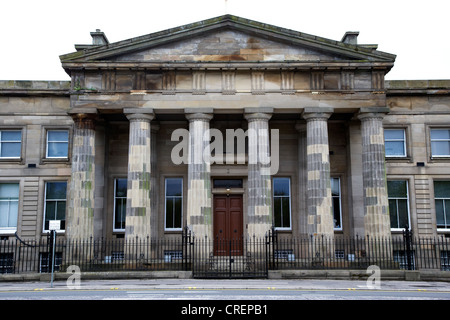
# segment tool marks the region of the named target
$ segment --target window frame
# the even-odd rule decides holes
[[[126,180],[127,182],[127,178],[121,177],[116,177],[118,178],[114,178],[113,193],[114,191],[113,196],[114,201],[113,204],[113,232],[125,232],[126,222],[126,211],[127,199],[127,195],[124,196],[126,197],[117,197],[116,194],[116,189],[117,185],[116,184],[117,180]],[[121,228],[116,228],[116,209],[117,211],[116,203],[116,199],[125,199],[125,225],[123,229]]]
[[[342,198],[341,177],[330,177],[330,179],[336,179],[338,180],[339,192],[339,197],[338,195],[339,203],[339,207],[340,223],[340,227],[335,227],[334,222],[335,213],[333,203],[333,198],[337,198],[331,193],[332,199],[333,217],[333,227],[334,231],[341,231],[343,230],[342,211]]]
[[[65,160],[69,159],[70,141],[70,130],[65,128],[46,128],[45,133],[45,159]],[[49,156],[49,143],[66,143],[67,145],[67,149],[66,156],[61,157],[55,156]],[[49,132],[67,132],[67,141],[54,141],[50,142],[49,139]]]
[[[388,193],[388,207],[389,205],[389,201],[391,200],[395,200],[396,204],[396,213],[397,223],[399,219],[398,214],[398,200],[406,200],[407,207],[408,223],[409,231],[411,228],[411,216],[410,203],[410,199],[409,192],[410,194],[409,185],[409,180],[407,179],[395,178],[390,178],[392,179],[387,179],[387,183],[390,181],[404,181],[406,185],[406,198],[400,197],[390,197]],[[393,228],[391,225],[391,231],[402,231],[406,229],[404,228]],[[390,218],[391,212],[389,212],[389,219],[391,218],[391,216]],[[387,192],[388,192],[388,188],[387,187]]]
[[[0,160],[5,161],[18,161],[22,160],[23,148],[23,142],[24,132],[22,128],[0,128]],[[4,142],[9,143],[15,143],[19,142],[20,144],[20,152],[19,156],[9,157],[2,157],[1,154],[2,146]],[[3,132],[6,132],[4,131],[15,132],[20,132],[21,136],[19,141],[2,141],[1,138]]]
[[[183,227],[183,213],[184,189],[183,191],[184,185],[184,181],[183,177],[179,177],[173,176],[175,177],[165,177],[164,180],[164,231],[182,231]],[[168,197],[173,198],[180,198],[181,200],[181,207],[180,218],[181,226],[179,227],[167,227],[167,201]],[[181,182],[181,196],[167,196],[167,181],[170,180],[176,180],[174,179],[182,181]],[[172,220],[175,221],[175,219]]]
[[[407,135],[406,128],[397,127],[390,127],[388,128],[384,128],[384,134],[385,154],[385,158],[390,158],[401,159],[406,158],[408,157],[407,142]],[[404,142],[403,143],[403,155],[388,155],[386,152],[386,143],[389,142],[398,142],[400,141]],[[386,131],[393,131],[395,130],[399,131],[400,129],[403,133],[403,138],[402,140],[396,139],[387,139],[386,136]]]
[[[67,201],[68,195],[68,188],[69,184],[67,180],[49,180],[44,182],[44,196],[43,217],[43,223],[42,227],[43,233],[49,233],[50,231],[51,230],[45,228],[46,214],[47,205],[47,201],[55,201],[56,203],[60,202],[64,202],[60,199],[47,199],[47,187],[48,183],[60,183],[65,182],[66,184],[66,197],[64,201],[65,202],[65,212],[64,210],[65,217],[64,221],[66,222],[67,213],[67,209],[68,199]],[[61,233],[65,233],[66,225],[65,224],[64,229],[61,229],[57,232]]]
[[[433,188],[434,204],[435,214],[436,224],[436,228],[437,232],[449,232],[450,230],[450,221],[447,221],[446,217],[445,202],[446,201],[450,201],[450,196],[447,198],[440,197],[436,197],[435,186],[435,182],[448,182],[450,185],[450,179],[444,179],[440,180],[434,180],[433,183]],[[445,224],[444,223],[445,227],[443,228],[439,228],[438,226],[437,217],[436,200],[442,200],[443,202],[443,208],[444,212],[443,212]]]
[[[9,226],[1,227],[0,225],[0,234],[13,234],[17,231],[19,218],[19,208],[21,192],[20,186],[20,182],[8,181],[0,181],[0,185],[7,184],[14,184],[18,185],[18,191],[17,200],[13,200],[13,201],[17,201],[17,209],[16,222],[15,227],[11,227]],[[9,223],[9,209],[8,211],[8,225]],[[9,203],[11,202],[11,198],[8,202]],[[10,208],[9,204],[7,208]],[[4,201],[2,200],[0,200],[0,201]]]
[[[430,146],[429,144],[430,155],[431,159],[448,159],[450,158],[450,154],[446,155],[434,155],[432,145],[433,145],[433,141],[442,142],[447,141],[450,147],[450,138],[448,139],[442,139],[440,140],[432,139],[432,131],[435,130],[445,130],[450,131],[450,129],[449,127],[437,126],[430,126],[428,132],[429,136],[429,140]]]
[[[272,203],[273,225],[276,231],[291,231],[292,229],[292,195],[291,178],[289,177],[273,177],[272,180]],[[275,224],[275,205],[274,207],[275,198],[288,198],[289,202],[289,227],[277,227]],[[276,196],[274,192],[275,192],[275,180],[278,179],[286,179],[288,180],[289,192],[289,196]],[[281,221],[283,221],[283,216],[281,216]]]

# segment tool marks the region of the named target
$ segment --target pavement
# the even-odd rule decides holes
[[[114,289],[118,290],[155,289],[244,289],[265,289],[320,290],[372,290],[395,291],[423,291],[450,292],[450,282],[428,281],[396,281],[382,280],[376,283],[371,283],[361,280],[330,280],[326,279],[320,280],[296,279],[290,280],[272,280],[268,279],[260,280],[214,280],[192,279],[125,279],[103,280],[86,280],[80,279],[79,283],[71,282],[60,280],[53,281],[53,287],[51,282],[39,281],[17,282],[0,282],[0,292],[23,291],[75,289],[90,290],[109,290]]]

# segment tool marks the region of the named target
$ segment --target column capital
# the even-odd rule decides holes
[[[129,121],[150,121],[154,119],[154,114],[153,109],[149,108],[144,108],[146,109],[140,108],[124,108],[123,111]]]
[[[362,120],[360,121],[371,119],[377,119],[382,120],[387,113],[391,110],[387,107],[363,107],[365,108],[360,108],[359,112],[357,115],[358,119]]]
[[[307,121],[314,120],[327,120],[331,116],[334,111],[334,109],[330,107],[305,107],[302,113],[302,117]]]
[[[187,111],[185,115],[188,121],[189,120],[190,122],[195,121],[202,121],[209,122],[213,117],[213,115],[209,113],[199,112],[191,113],[187,113]]]
[[[256,112],[252,113],[247,113],[244,115],[245,119],[249,122],[260,120],[265,121],[269,121],[272,116],[272,114],[270,113],[259,112]]]

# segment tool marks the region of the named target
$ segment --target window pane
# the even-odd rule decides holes
[[[173,198],[167,198],[166,201],[166,228],[173,228],[173,224],[174,222],[173,217],[174,205]]]
[[[340,182],[339,178],[331,178],[331,186],[332,196],[339,196],[340,194]]]
[[[397,139],[404,140],[404,130],[402,129],[386,129],[385,131],[384,129],[385,140],[394,139],[399,140]]]
[[[399,228],[405,228],[409,225],[408,216],[408,207],[407,200],[405,200],[399,199],[401,200],[397,200],[398,210]]]
[[[182,198],[175,198],[174,201],[174,223],[173,227],[176,228],[181,228],[182,226]]]
[[[281,199],[279,198],[274,198],[274,221],[275,227],[282,227],[281,220]]]
[[[443,200],[435,200],[436,218],[436,223],[438,228],[443,228],[445,227],[444,210],[443,204],[444,206]]]
[[[117,229],[123,229],[125,228],[126,210],[126,199],[120,198],[116,198],[115,207],[115,221],[114,219],[115,224],[114,228]]]
[[[390,218],[391,228],[399,228],[398,221],[397,204],[396,200],[391,200],[393,199],[389,200],[389,208]]]
[[[446,129],[432,129],[430,132],[432,141],[433,140],[436,139],[450,139],[450,130]]]
[[[182,179],[178,178],[170,178],[166,179],[166,196],[182,196]]]
[[[213,186],[214,184],[214,188],[242,188],[243,184],[242,179],[214,179]]]
[[[64,158],[68,156],[68,143],[56,142],[48,142],[48,152],[47,156],[50,157],[55,157]]]
[[[57,141],[64,142],[68,142],[68,131],[48,131],[48,141],[54,142]]]
[[[19,195],[19,184],[17,183],[4,183],[0,184],[0,199],[8,199],[12,198],[14,199],[18,199]]]
[[[0,227],[7,227],[8,225],[8,221],[9,217],[8,213],[9,207],[9,202],[7,201],[0,201]]]
[[[334,228],[340,228],[341,226],[340,207],[340,203],[339,198],[335,197],[332,200],[332,207],[334,218]]]
[[[273,181],[274,189],[274,196],[289,196],[289,183],[290,179],[288,178],[274,178],[274,183]]]
[[[385,154],[388,156],[404,156],[405,154],[404,146],[404,142],[400,141],[388,141],[386,142],[385,143]]]
[[[46,193],[46,199],[51,199],[55,200],[57,199],[62,200],[66,200],[66,191],[67,183],[65,182],[47,182]]]
[[[9,216],[8,227],[17,227],[18,209],[18,201],[14,200],[9,202]]]
[[[127,179],[116,179],[116,190],[115,188],[116,195],[114,196],[119,197],[126,197],[127,195]]]
[[[407,190],[406,181],[389,181],[387,182],[388,192],[388,197],[393,198],[406,198],[407,196]]]
[[[21,131],[1,131],[1,141],[16,141],[20,142],[21,140]]]
[[[434,184],[434,188],[435,198],[450,198],[450,181],[435,181]]]
[[[56,220],[65,220],[65,219],[66,201],[59,201],[57,202],[56,215]]]
[[[288,197],[284,197],[283,199],[282,197],[282,227],[286,228],[290,228],[290,208],[289,199]]]
[[[1,157],[20,157],[21,153],[21,143],[19,142],[2,142],[1,147]]]
[[[445,156],[450,155],[450,142],[444,141],[432,141],[431,143],[432,155],[435,156]]]
[[[47,201],[45,207],[45,221],[46,225],[45,228],[48,229],[48,221],[52,220],[56,220],[55,214],[56,212],[56,202],[54,201]]]

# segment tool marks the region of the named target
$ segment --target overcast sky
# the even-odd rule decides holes
[[[117,0],[102,1],[96,0],[63,1],[59,0],[30,0],[14,1],[2,0],[0,22],[0,80],[69,80],[68,76],[61,67],[59,55],[74,52],[74,44],[91,44],[90,32],[101,28],[111,43],[222,15],[228,13],[245,18],[326,38],[340,41],[346,31],[359,31],[358,44],[378,44],[378,50],[397,55],[396,64],[385,79],[450,79],[450,25],[448,0],[378,0],[374,1],[354,0],[208,0],[161,0],[157,1]]]

